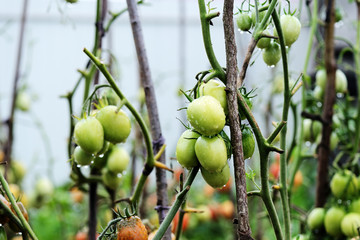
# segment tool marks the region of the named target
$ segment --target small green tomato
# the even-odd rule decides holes
[[[107,166],[106,164],[108,170],[116,174],[121,173],[126,170],[130,160],[130,156],[129,155],[125,149],[121,147],[113,147],[110,152],[108,157],[107,164]]]
[[[90,165],[92,160],[94,159],[94,157],[93,155],[86,152],[79,146],[77,146],[74,150],[74,159],[76,162],[78,164],[82,166],[86,165]]]

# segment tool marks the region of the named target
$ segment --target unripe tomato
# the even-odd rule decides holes
[[[342,70],[338,69],[336,71],[336,92],[340,93],[344,93],[347,92],[348,85],[346,76]]]
[[[176,150],[176,156],[177,160],[181,165],[182,167],[187,168],[191,168],[199,165],[199,163],[195,153],[195,144],[197,140],[200,136],[199,134],[191,130],[186,130],[180,137],[177,143]]]
[[[211,96],[218,100],[223,108],[224,109],[224,113],[227,114],[228,112],[227,102],[226,95],[225,87],[224,83],[218,80],[211,80],[206,83],[201,84],[199,91],[199,95],[202,96]]]
[[[238,17],[237,18],[237,24],[238,28],[242,31],[247,31],[251,29],[252,25],[252,18],[246,13],[240,13]]]
[[[314,142],[322,131],[322,127],[321,123],[317,121],[313,121],[310,119],[304,119],[303,122],[303,136],[305,141]]]
[[[196,215],[199,221],[200,222],[202,223],[207,222],[211,220],[211,215],[212,217],[211,211],[209,207],[205,205],[201,205],[197,208],[202,211],[201,213],[197,213]]]
[[[254,27],[256,23],[256,11],[254,11],[256,10],[252,11],[251,17],[253,24]],[[261,22],[265,16],[266,15],[266,11],[262,11],[260,12],[259,13],[259,22]]]
[[[96,115],[96,119],[98,119],[103,127],[104,131],[104,136],[105,140],[113,143],[117,143],[124,142],[130,134],[131,129],[131,125],[130,120],[126,113],[122,110],[115,106],[106,106],[98,111]]]
[[[360,198],[357,199],[351,202],[350,206],[349,207],[349,211],[351,212],[358,213],[360,214]]]
[[[95,154],[101,150],[103,146],[104,140],[104,132],[103,128],[101,124],[96,118],[92,117],[87,117],[87,118],[80,120],[75,126],[74,132],[75,142],[85,151],[92,154]]]
[[[31,105],[31,99],[29,95],[24,91],[20,91],[17,95],[16,100],[16,104],[15,104],[18,109],[25,112],[29,110]]]
[[[286,46],[290,47],[298,38],[300,34],[301,28],[301,24],[299,20],[295,16],[287,15],[282,15],[280,18],[280,22],[282,31],[283,33],[285,44]],[[274,29],[274,35],[277,36],[278,36],[276,29]]]
[[[98,156],[106,153],[108,150],[110,146],[110,142],[106,141],[104,141],[104,143],[103,147],[97,154]]]
[[[341,230],[343,233],[345,235],[350,238],[359,236],[359,234],[358,230],[360,227],[360,214],[356,213],[347,213],[343,218],[341,222]]]
[[[189,104],[187,110],[187,117],[189,122],[195,129],[197,131],[203,135],[208,136],[212,136],[217,134],[224,128],[225,124],[225,113],[218,100],[211,96],[203,96],[196,99]]]
[[[326,232],[330,235],[334,237],[338,237],[342,235],[341,228],[341,222],[346,213],[342,208],[336,207],[331,207],[326,213],[325,215],[324,224]]]
[[[226,185],[230,177],[230,169],[228,164],[226,163],[222,170],[219,172],[211,172],[207,170],[203,167],[201,167],[201,173],[204,179],[211,187],[216,188],[221,188]]]
[[[273,41],[272,41],[268,47],[264,50],[262,55],[263,59],[264,62],[269,66],[274,66],[278,63],[281,58],[281,54],[280,45],[277,43]]]
[[[309,237],[305,235],[301,234],[298,235],[293,237],[292,240],[309,240]]]
[[[113,89],[109,88],[107,88],[104,92],[102,96],[104,98],[105,98],[108,104],[108,105],[112,105],[116,106],[120,103],[120,99],[118,95],[117,95]]]
[[[307,224],[310,229],[312,230],[321,228],[324,224],[325,213],[325,209],[323,208],[316,208],[312,210],[308,216],[307,220]]]
[[[242,141],[243,149],[244,159],[246,159],[250,158],[253,154],[255,149],[255,139],[251,130],[249,127],[245,127],[242,131]]]
[[[223,168],[227,162],[227,153],[226,146],[224,140],[220,136],[216,136],[212,138],[204,137],[206,136],[202,136],[198,138],[195,144],[195,152],[198,159],[202,167],[211,172],[222,172]],[[225,183],[226,184],[227,180]]]
[[[106,164],[108,170],[116,174],[121,173],[126,170],[130,160],[130,156],[129,155],[125,149],[121,147],[113,147],[110,152],[108,157],[107,164],[107,166]]]
[[[332,194],[336,197],[342,199],[346,199],[350,198],[354,196],[358,193],[358,181],[356,177],[352,172],[348,170],[345,170],[341,172],[340,171],[335,174],[332,179],[330,183],[330,186]]]
[[[253,105],[252,102],[251,98],[250,98],[247,96],[243,96],[245,101],[251,111]],[[245,114],[240,108],[239,106],[239,116],[241,120],[245,120],[246,119],[246,115]],[[240,101],[239,99],[238,102]]]
[[[347,84],[348,86],[346,75],[339,69],[336,70],[335,84],[336,92],[341,93],[345,93],[347,90]],[[316,81],[316,85],[320,87],[324,91],[326,86],[327,78],[327,74],[325,69],[323,68],[322,68],[318,70],[315,76]]]
[[[121,181],[121,177],[118,177],[117,174],[114,173],[108,170],[105,170],[103,174],[102,173],[102,178],[104,185],[114,190],[118,187]]]
[[[54,188],[52,183],[48,178],[44,177],[43,177],[36,182],[35,187],[35,192],[40,196],[46,197],[50,197],[53,193],[54,192]]]
[[[320,86],[316,86],[313,91],[313,95],[315,99],[319,101],[323,101],[324,91]]]
[[[95,157],[91,154],[86,152],[79,146],[77,146],[74,150],[74,159],[76,162],[78,164],[82,166],[91,164],[91,162],[94,158]]]
[[[269,47],[271,42],[271,39],[267,37],[261,37],[263,38],[259,39],[256,46],[261,49],[264,49]],[[270,32],[268,30],[264,30],[263,33],[265,35],[270,35]]]
[[[19,183],[22,181],[26,173],[26,170],[22,162],[16,161],[13,160],[11,163],[11,168],[13,175],[14,178],[14,182]]]
[[[332,132],[330,136],[330,150],[333,151],[335,150],[338,145],[339,141],[339,139],[336,133],[334,132]]]

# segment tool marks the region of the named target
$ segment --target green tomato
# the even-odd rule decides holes
[[[78,164],[82,166],[86,165],[90,165],[92,160],[94,159],[94,156],[91,154],[86,152],[79,146],[77,146],[74,150],[74,159],[76,162]]]
[[[281,58],[281,54],[280,45],[277,43],[273,41],[272,41],[268,47],[267,49],[266,47],[262,54],[263,60],[268,66],[274,66],[278,63]]]
[[[237,24],[238,28],[242,31],[247,31],[251,29],[252,25],[252,19],[248,14],[244,13],[240,13],[238,17],[237,18]]]
[[[358,213],[360,214],[360,198],[357,199],[351,202],[350,206],[349,207],[349,211],[351,212]]]
[[[125,171],[130,161],[130,157],[126,150],[124,148],[120,147],[113,147],[110,152],[107,160],[107,164],[106,166],[108,170],[116,174],[123,173],[121,172]]]
[[[336,71],[336,92],[339,93],[343,93],[347,92],[348,85],[346,76],[342,70],[338,69]]]
[[[330,150],[333,151],[335,150],[339,143],[339,139],[336,133],[334,132],[332,132],[330,136]]]
[[[288,15],[282,15],[280,18],[280,23],[284,38],[285,44],[286,46],[290,47],[298,38],[300,34],[301,28],[301,24],[299,20],[299,19],[294,16]],[[274,36],[278,36],[276,29],[274,29]]]
[[[195,144],[197,140],[200,136],[199,134],[191,130],[186,130],[180,137],[177,143],[176,150],[176,156],[177,160],[181,165],[182,167],[187,168],[191,168],[199,165],[195,152]]]
[[[341,222],[346,213],[342,208],[336,207],[331,207],[326,213],[325,215],[324,224],[326,232],[330,235],[334,237],[339,237],[342,235],[341,228]]]
[[[253,105],[252,102],[251,98],[247,97],[248,96],[243,96],[245,101],[251,111]],[[245,120],[246,119],[246,115],[245,114],[240,108],[239,106],[239,115],[241,120]],[[240,104],[239,102],[238,105]]]
[[[102,178],[104,185],[110,188],[111,189],[116,190],[120,183],[122,178],[120,177],[116,174],[108,170],[105,170],[103,174],[102,173]]]
[[[81,120],[75,125],[74,132],[75,142],[85,151],[92,154],[95,154],[101,150],[103,146],[104,142],[104,132],[103,128],[101,124],[96,118],[92,117],[88,117],[86,118]]]
[[[341,229],[344,235],[345,235],[350,238],[354,237],[359,236],[359,234],[358,230],[360,227],[360,214],[356,213],[349,213],[345,215],[341,222]]]
[[[202,96],[211,96],[218,100],[224,110],[224,113],[227,114],[228,112],[227,102],[226,95],[225,87],[224,83],[218,80],[211,80],[206,83],[201,84],[199,91],[199,95]]]
[[[304,119],[303,122],[303,136],[305,141],[314,142],[321,133],[322,129],[322,127],[321,123],[317,121],[313,121],[310,119]]]
[[[242,131],[242,141],[243,149],[244,159],[248,159],[249,158],[253,155],[255,148],[255,139],[253,134],[250,128],[249,127],[245,127]]]
[[[346,75],[339,69],[336,70],[335,84],[336,92],[339,93],[343,93],[347,92],[347,89],[348,85]],[[325,90],[327,79],[327,74],[325,69],[323,68],[322,68],[318,70],[315,76],[316,82],[315,82],[317,86],[321,87],[321,88],[324,92]]]
[[[202,167],[201,168],[201,173],[204,179],[211,187],[216,188],[221,188],[226,185],[226,184],[229,180],[230,176],[230,169],[228,164],[226,163],[224,167],[222,168],[220,172],[211,172]]]
[[[313,91],[313,95],[315,99],[319,101],[323,101],[324,91],[321,87],[317,86],[316,86]]]
[[[29,95],[25,92],[24,91],[20,91],[17,95],[16,100],[16,104],[15,104],[18,109],[25,112],[29,110],[31,105],[31,99]]]
[[[7,236],[4,226],[0,225],[0,240],[7,240]]]
[[[37,194],[38,195],[44,197],[49,197],[53,194],[54,190],[54,188],[52,182],[47,178],[43,177],[43,178],[38,179],[35,185],[35,191]]]
[[[221,172],[223,168],[227,162],[227,151],[226,146],[224,140],[220,136],[216,136],[212,138],[204,137],[206,136],[202,136],[197,139],[195,146],[195,152],[198,159],[202,167],[211,172]]]
[[[196,99],[189,104],[187,110],[187,117],[189,122],[195,129],[197,131],[203,135],[208,136],[212,136],[217,134],[224,128],[225,124],[225,114],[223,109],[221,105],[218,100],[211,96],[202,96]]]
[[[12,171],[11,171],[13,175],[13,181],[17,183],[20,183],[23,179],[26,173],[26,170],[22,162],[17,161],[13,160],[11,162],[11,166],[10,166]]]
[[[336,197],[342,199],[348,199],[354,196],[358,193],[358,181],[356,177],[352,172],[348,170],[343,170],[345,171],[338,172],[334,175],[330,183],[330,186],[332,194]]]
[[[104,138],[108,141],[114,143],[120,143],[125,141],[129,135],[131,130],[131,125],[130,120],[126,113],[122,110],[115,106],[106,106],[98,111],[96,115],[96,119],[98,119],[102,125],[104,130]]]
[[[113,89],[109,88],[105,90],[102,97],[106,99],[108,105],[115,105],[115,106],[119,104],[120,104],[120,99],[118,95],[117,95]]]
[[[316,208],[312,210],[308,216],[307,220],[307,224],[310,229],[312,230],[321,228],[324,224],[325,213],[325,209],[323,208]]]
[[[298,235],[293,237],[292,240],[309,240],[309,237],[305,235],[301,234]]]
[[[266,37],[262,37],[262,38],[258,40],[257,45],[258,48],[263,49],[268,48],[270,46],[271,40],[270,38]],[[263,33],[263,34],[268,35],[270,35],[270,32],[268,30],[264,30]]]
[[[256,23],[256,11],[252,11],[251,17],[253,24],[254,27]],[[266,11],[262,11],[260,12],[259,13],[259,22],[261,22],[265,16],[266,15]]]

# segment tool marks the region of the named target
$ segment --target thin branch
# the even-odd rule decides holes
[[[7,173],[10,166],[14,136],[14,119],[16,102],[18,91],[18,85],[21,73],[21,64],[23,44],[24,39],[25,29],[27,18],[28,0],[24,0],[23,4],[21,22],[19,34],[18,50],[17,55],[16,61],[15,74],[13,84],[11,104],[10,114],[7,121],[8,127],[8,137],[6,142],[4,145],[4,160],[7,164],[5,167],[5,178],[7,177]]]
[[[146,98],[146,102],[153,141],[154,152],[156,153],[164,143],[160,123],[154,87],[152,80],[147,56],[145,46],[142,30],[137,8],[137,2],[133,0],[127,0],[127,3],[134,41],[136,49],[140,72]],[[160,224],[164,220],[167,210],[168,203],[167,188],[166,173],[163,169],[156,168],[157,202],[157,206],[163,206],[158,210]],[[171,239],[170,229],[169,228],[164,238],[166,240]],[[164,152],[159,160],[161,162],[165,164],[166,163],[165,154]]]
[[[227,101],[229,109],[229,115],[231,138],[231,143],[233,151],[234,170],[236,190],[237,207],[236,216],[238,220],[237,229],[237,239],[253,239],[251,236],[251,230],[249,220],[248,205],[246,183],[246,176],[245,165],[242,142],[242,135],[240,125],[237,97],[237,61],[236,57],[237,51],[236,47],[233,20],[233,15],[234,1],[230,0],[228,1],[224,1],[223,19],[226,53],[226,62],[227,60],[226,68],[227,70],[226,75]]]
[[[330,137],[332,129],[332,124],[333,108],[335,101],[336,96],[335,89],[335,82],[336,62],[334,54],[334,41],[335,9],[334,11],[335,5],[334,0],[329,0],[327,4],[327,13],[325,23],[325,53],[324,55],[327,78],[322,116],[323,122],[322,134],[321,141],[319,146],[318,163],[317,175],[316,194],[316,201],[315,203],[316,207],[322,207],[325,205],[327,197],[329,191],[328,176],[328,165],[330,153]]]

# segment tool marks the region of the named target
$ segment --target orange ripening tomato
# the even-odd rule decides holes
[[[299,170],[298,170],[295,175],[294,180],[293,186],[296,188],[300,186],[301,186],[301,185],[303,182],[303,176],[301,171]]]
[[[135,216],[131,216],[131,217],[126,218],[119,222],[117,229],[117,240],[147,240],[148,238],[148,233],[146,228],[139,217]]]
[[[182,227],[182,232],[186,231],[187,227],[188,229],[190,215],[185,213],[183,218]],[[179,212],[177,212],[173,220],[172,228],[172,232],[175,233],[178,225],[179,223]]]
[[[275,180],[278,179],[280,171],[280,166],[279,162],[273,162],[270,166],[270,174]]]
[[[228,219],[232,219],[234,215],[234,210],[235,210],[233,202],[229,200],[225,200],[227,201],[222,202],[219,207],[220,213],[224,218]]]

